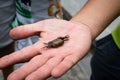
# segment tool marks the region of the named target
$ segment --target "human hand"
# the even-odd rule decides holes
[[[72,22],[63,20],[53,19],[47,19],[49,20],[44,20],[33,24],[25,25],[20,27],[14,28],[16,29],[11,30],[10,34],[13,39],[20,39],[28,37],[34,35],[39,35],[40,37],[38,41],[34,44],[23,49],[15,52],[0,59],[0,68],[3,68],[9,65],[16,64],[14,63],[24,62],[29,60],[29,62],[25,64],[21,67],[9,75],[8,80],[45,80],[49,77],[51,76],[56,78],[61,76],[66,72],[80,60],[83,58],[89,49],[91,44],[91,34],[89,28],[82,24],[76,24]],[[68,35],[69,35],[69,40],[67,41],[61,46],[57,48],[42,48],[46,45],[43,43],[46,43],[60,36],[62,37]]]

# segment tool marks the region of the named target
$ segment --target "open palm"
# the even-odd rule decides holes
[[[21,62],[29,61],[20,68],[14,71],[14,72],[9,75],[8,80],[46,80],[49,76],[56,77],[56,78],[61,76],[67,71],[80,60],[83,58],[89,49],[91,44],[91,35],[89,30],[85,25],[81,24],[76,24],[69,21],[62,20],[56,19],[47,19],[49,20],[45,20],[32,24],[26,25],[13,29],[10,34],[13,39],[20,39],[28,37],[34,35],[39,35],[40,37],[38,41],[34,44],[30,46],[26,47],[19,51],[17,51],[0,59],[0,68],[3,68],[9,65],[10,65]],[[47,45],[43,44],[48,42],[57,38],[58,37],[62,37],[66,36],[67,35],[69,36],[67,41],[64,42],[64,44],[56,48],[43,48]]]

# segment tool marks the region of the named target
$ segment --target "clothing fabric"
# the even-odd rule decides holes
[[[15,0],[0,0],[0,49],[1,49],[6,46],[7,46],[13,42],[14,41],[10,38],[9,33],[10,29],[9,24],[13,19],[15,15]]]
[[[112,35],[113,39],[120,50],[120,22],[114,30],[113,28]]]
[[[120,50],[116,45],[113,39],[111,34],[107,36],[97,41],[96,40],[95,50],[93,56],[91,60],[91,65],[92,71],[91,80],[120,80],[120,61],[119,63],[120,59]]]

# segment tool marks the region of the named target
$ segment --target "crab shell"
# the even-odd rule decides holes
[[[51,41],[47,43],[44,44],[48,45],[45,47],[50,48],[56,48],[63,45],[65,40],[66,41],[67,41],[69,37],[70,36],[67,36],[63,37],[58,37],[58,38]]]

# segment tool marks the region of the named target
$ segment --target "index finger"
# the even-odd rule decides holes
[[[26,38],[33,35],[37,34],[43,31],[44,23],[44,21],[41,21],[31,24],[24,25],[14,28],[10,31],[10,36],[14,39],[21,39]]]

